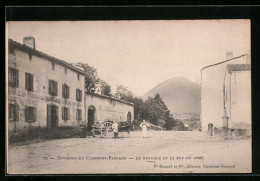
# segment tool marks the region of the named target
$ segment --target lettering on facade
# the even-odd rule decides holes
[[[25,93],[24,92],[20,92],[19,90],[18,95],[18,96],[25,97]]]
[[[30,99],[41,100],[50,102],[54,102],[59,104],[63,104],[75,106],[80,106],[80,103],[78,103],[71,101],[58,98],[51,96],[38,95],[33,93],[26,93],[26,91],[19,90],[14,88],[10,88],[10,86],[8,90],[9,95],[12,95],[20,97],[25,97]]]

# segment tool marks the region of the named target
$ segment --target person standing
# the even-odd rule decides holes
[[[118,137],[118,123],[115,122],[112,126],[114,134],[114,138],[117,139]]]
[[[147,137],[147,126],[149,126],[149,124],[145,121],[147,120],[143,120],[143,121],[140,125],[140,126],[142,129],[142,137],[145,138]]]
[[[208,134],[209,136],[213,136],[213,123],[209,123],[208,126]]]

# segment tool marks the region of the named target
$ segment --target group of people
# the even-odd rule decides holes
[[[140,126],[142,129],[142,138],[147,138],[147,127],[151,125],[147,122],[145,121],[147,120],[143,120],[143,121],[140,125]],[[114,134],[114,138],[116,139],[118,138],[118,134],[119,130],[118,127],[118,123],[115,122],[112,126],[112,127]]]

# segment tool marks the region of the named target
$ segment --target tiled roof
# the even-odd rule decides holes
[[[229,64],[225,67],[227,67],[228,72],[237,71],[250,71],[251,69],[251,68],[250,64]]]
[[[65,67],[70,69],[74,71],[85,75],[85,72],[67,62],[54,57],[37,50],[25,45],[15,41],[11,39],[8,39],[9,47],[10,49],[10,47],[19,49],[35,55],[46,59],[50,61],[52,61]]]
[[[104,98],[116,101],[131,105],[131,106],[135,106],[134,105],[133,103],[118,99],[117,99],[113,97],[108,96],[95,93],[92,93],[86,92],[84,93],[90,95]]]

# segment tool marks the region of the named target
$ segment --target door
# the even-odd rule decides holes
[[[47,105],[47,127],[49,127],[54,128],[58,126],[58,106],[52,105]]]
[[[91,128],[94,122],[94,111],[89,109],[88,112],[88,128]]]
[[[94,124],[95,116],[95,107],[93,106],[89,106],[88,111],[88,129],[91,129],[93,124]]]

